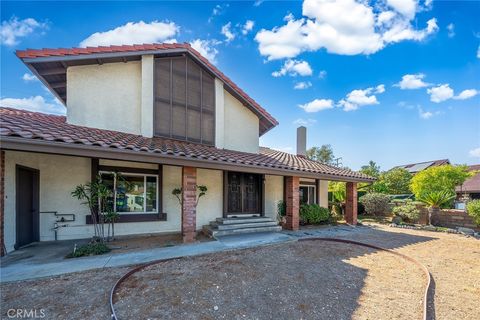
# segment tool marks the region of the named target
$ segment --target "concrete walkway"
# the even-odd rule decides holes
[[[2,283],[7,282],[47,277],[101,268],[116,267],[121,267],[145,263],[160,260],[179,257],[192,256],[225,251],[262,246],[295,241],[299,238],[314,236],[335,237],[360,231],[358,227],[338,226],[336,227],[324,227],[316,229],[303,229],[297,232],[261,233],[237,235],[220,237],[215,241],[206,242],[151,249],[125,253],[112,253],[103,255],[69,259],[63,259],[63,256],[52,259],[41,259],[31,256],[16,259],[8,256],[1,259],[0,278]],[[51,247],[45,250],[55,249]]]

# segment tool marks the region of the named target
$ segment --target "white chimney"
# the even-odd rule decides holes
[[[297,128],[297,155],[302,156],[306,156],[306,128],[305,126],[301,126]]]

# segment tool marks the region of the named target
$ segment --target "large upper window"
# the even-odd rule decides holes
[[[160,58],[155,59],[155,106],[154,117],[155,121],[154,128],[156,136],[160,136],[206,144],[214,145],[215,111],[215,99],[214,78],[189,57],[182,57]]]

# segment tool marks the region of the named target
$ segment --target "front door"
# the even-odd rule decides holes
[[[227,203],[226,210],[228,215],[255,214],[261,214],[261,209],[260,203],[261,201],[261,175],[256,174],[233,172],[227,172],[227,178],[226,189]]]
[[[16,171],[16,242],[15,247],[16,249],[36,241],[39,241],[39,171],[34,169],[20,166],[17,166]]]

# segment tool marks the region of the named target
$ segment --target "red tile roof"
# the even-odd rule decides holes
[[[179,49],[183,49],[193,55],[200,60],[225,83],[244,99],[256,110],[271,123],[271,127],[278,125],[278,121],[271,115],[253,99],[240,88],[228,77],[224,74],[197,51],[188,43],[178,43],[168,44],[164,43],[162,44],[123,45],[119,46],[105,46],[67,49],[63,48],[55,49],[50,49],[46,48],[42,49],[38,49],[17,50],[16,54],[21,60],[49,57],[72,56],[85,56],[102,53],[140,52]]]
[[[240,165],[266,169],[271,168],[286,171],[304,172],[312,174],[326,175],[340,179],[350,180],[373,181],[372,177],[350,170],[337,168],[294,155],[266,148],[260,148],[259,154],[250,153],[221,149],[209,146],[157,137],[149,138],[138,135],[73,125],[66,123],[66,117],[8,108],[0,108],[0,138],[13,137],[49,141],[59,145],[85,145],[111,149],[132,150],[140,153],[145,152],[168,156],[173,156],[190,160],[208,160],[220,164]]]

